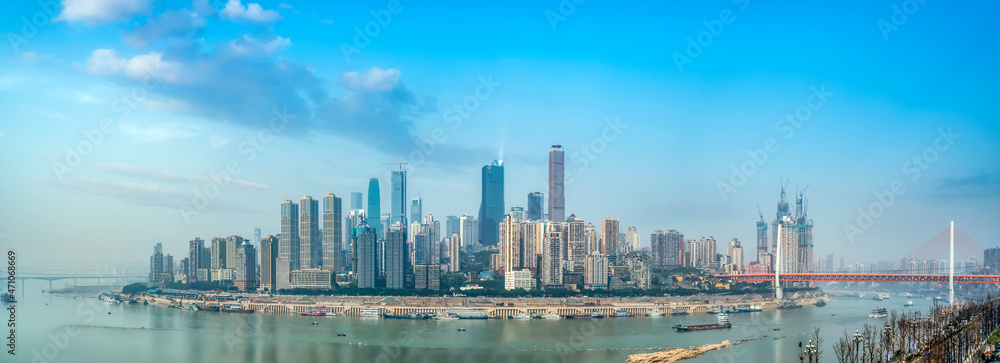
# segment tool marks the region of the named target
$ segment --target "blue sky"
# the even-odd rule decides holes
[[[369,177],[379,177],[386,197],[391,161],[410,161],[409,195],[424,198],[424,210],[438,217],[478,213],[481,166],[501,157],[505,162],[507,206],[524,206],[527,193],[545,190],[548,146],[562,143],[568,159],[567,211],[593,223],[610,216],[639,229],[645,246],[652,230],[674,228],[689,237],[714,236],[721,244],[734,237],[753,247],[758,202],[769,222],[774,216],[780,178],[790,178],[789,191],[806,187],[818,255],[846,256],[848,263],[896,260],[942,231],[950,220],[982,245],[1000,245],[1000,124],[996,108],[1000,72],[995,3],[864,1],[812,3],[703,0],[694,4],[548,1],[516,2],[242,2],[232,1],[66,0],[3,2],[0,28],[8,40],[0,49],[0,161],[4,166],[0,243],[17,248],[26,264],[69,266],[90,263],[143,265],[154,243],[163,242],[167,252],[183,256],[190,238],[250,234],[255,225],[267,234],[278,233],[281,200],[366,191]],[[218,195],[197,209],[197,193],[214,192],[213,176],[230,175]],[[885,211],[868,226],[859,227],[859,209],[868,210],[881,202]],[[905,190],[884,204],[875,197],[898,180]],[[751,163],[745,183],[733,184],[732,169]],[[768,145],[766,162],[747,155]],[[927,158],[917,177],[912,157]],[[799,112],[798,126],[782,120]],[[734,187],[720,193],[720,182]]]

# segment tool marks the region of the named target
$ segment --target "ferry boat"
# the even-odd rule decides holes
[[[686,326],[682,325],[677,326],[676,329],[677,332],[685,332],[705,330],[720,329],[728,329],[732,327],[731,323],[729,319],[728,314],[724,313],[719,313],[717,316],[717,324],[690,325]]]
[[[622,309],[618,309],[614,314],[613,317],[633,317],[634,315]]]
[[[324,308],[320,307],[313,307],[311,308],[310,308],[306,311],[300,314],[300,315],[305,316],[326,316],[328,311]]]
[[[460,319],[489,319],[486,309],[482,308],[462,307],[452,307],[447,312],[456,316]]]
[[[604,316],[600,311],[596,310],[592,310],[590,313],[590,317],[593,318],[604,318]]]
[[[753,304],[751,305],[740,305],[737,309],[738,312],[760,312],[763,310],[760,304]]]
[[[733,305],[728,305],[723,307],[722,312],[729,314],[738,312],[738,309]]]
[[[377,307],[366,306],[361,310],[361,314],[360,316],[364,318],[377,318],[381,316],[380,311],[381,310]]]
[[[686,308],[675,308],[671,310],[671,315],[685,315],[689,313],[688,309]]]
[[[722,307],[719,305],[715,305],[717,306],[712,306],[710,310],[709,309],[708,314],[717,314],[721,312],[722,312]]]
[[[414,313],[399,315],[383,315],[384,318],[393,319],[404,319],[419,320],[430,319],[432,318],[431,314],[427,313],[419,312],[414,312]]]
[[[513,319],[522,320],[529,320],[533,318],[529,315],[524,313],[520,313],[512,317]]]
[[[447,313],[438,313],[435,317],[435,319],[440,320],[458,320],[459,318],[453,314]]]
[[[562,317],[556,314],[550,313],[549,313],[542,316],[542,319],[562,319]]]
[[[649,316],[654,317],[663,316],[665,315],[661,309],[659,308],[653,308],[649,310],[648,315]]]
[[[914,305],[912,300],[910,300],[908,299],[906,303],[902,305],[905,307],[909,307]]]
[[[221,312],[244,313],[253,313],[254,311],[250,309],[245,309],[242,305],[238,304],[225,304],[220,310]]]
[[[876,318],[888,317],[888,312],[886,308],[884,307],[880,307],[870,311],[869,317]]]

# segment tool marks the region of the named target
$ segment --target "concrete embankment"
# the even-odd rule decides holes
[[[676,361],[695,357],[710,351],[722,349],[730,345],[729,341],[727,340],[717,344],[711,344],[689,349],[679,348],[661,352],[650,353],[630,355],[625,363],[671,363]]]

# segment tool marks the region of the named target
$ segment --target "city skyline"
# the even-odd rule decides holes
[[[407,3],[382,34],[346,58],[341,50],[385,3],[261,5],[269,19],[236,18],[187,2],[139,6],[132,12],[93,13],[58,10],[36,35],[0,53],[7,66],[0,74],[0,92],[8,102],[8,121],[0,125],[0,153],[5,157],[8,208],[0,209],[0,238],[20,251],[24,262],[42,268],[122,265],[146,260],[149,244],[160,242],[176,257],[193,237],[250,236],[257,225],[265,235],[278,233],[281,200],[365,192],[366,180],[377,176],[381,210],[390,211],[392,167],[382,163],[403,162],[411,195],[421,195],[423,214],[478,216],[482,164],[505,160],[505,206],[528,207],[525,195],[543,192],[543,210],[551,209],[546,149],[558,143],[565,151],[565,213],[595,223],[609,216],[638,229],[644,247],[653,231],[675,229],[691,237],[739,238],[745,251],[754,249],[758,202],[770,228],[773,200],[783,178],[790,178],[789,193],[809,185],[816,256],[833,253],[853,263],[898,259],[892,252],[920,246],[952,221],[987,247],[1000,242],[1000,227],[993,223],[1000,212],[1000,132],[992,106],[998,75],[987,14],[993,10],[970,12],[948,6],[921,12],[884,38],[876,24],[892,15],[892,3],[799,4],[774,12],[743,11],[738,3],[618,5],[586,3],[564,21],[551,24],[544,15],[550,4],[527,4],[517,11],[484,4],[456,6],[448,11]],[[723,9],[735,11],[736,22],[679,68],[674,54],[687,55],[691,43]],[[46,11],[33,2],[0,4],[5,13],[27,16]],[[161,80],[143,85],[144,68],[161,65]],[[5,33],[22,34],[24,24],[15,19],[2,24]],[[231,79],[244,79],[253,87],[224,89]],[[133,91],[145,95],[141,102],[124,102]],[[469,27],[467,32],[453,32],[439,24]],[[192,23],[176,23],[176,14],[188,14]],[[466,44],[460,52],[443,44]],[[367,221],[380,224],[382,212]],[[433,42],[444,33],[450,42]],[[881,246],[872,252],[856,246]]]

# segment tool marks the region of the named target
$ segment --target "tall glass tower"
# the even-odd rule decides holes
[[[535,192],[528,194],[527,199],[526,220],[538,221],[542,220],[543,211],[542,213],[544,195],[540,192]]]
[[[391,208],[390,225],[400,222],[403,226],[407,225],[406,216],[406,205],[407,201],[406,196],[406,177],[405,170],[392,171],[391,181],[392,195]]]
[[[281,204],[281,228],[279,248],[280,249],[279,258],[289,263],[289,270],[295,270],[300,269],[300,265],[299,206],[290,200],[286,199]]]
[[[499,240],[499,225],[503,220],[505,212],[504,201],[504,172],[502,161],[496,160],[491,165],[487,165],[482,168],[482,199],[479,214],[479,237],[482,245],[487,246],[492,246],[497,244]]]
[[[552,146],[549,153],[549,207],[548,212],[550,221],[559,222],[565,221],[564,169],[564,151],[561,146],[557,144]]]
[[[352,192],[351,195],[351,205],[350,209],[353,210],[360,209],[364,209],[363,204],[363,196],[361,192]]]
[[[366,215],[366,225],[372,229],[376,235],[376,240],[383,236],[384,231],[381,225],[381,220],[379,183],[377,178],[371,178],[369,182],[368,197],[368,207]]]

